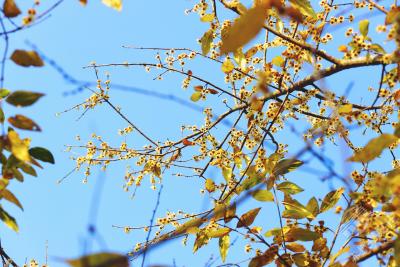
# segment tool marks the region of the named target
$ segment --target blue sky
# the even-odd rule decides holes
[[[33,145],[45,146],[55,154],[56,165],[46,165],[45,169],[40,171],[38,178],[28,177],[23,184],[12,183],[12,188],[25,207],[23,213],[13,206],[6,206],[17,219],[20,226],[20,233],[16,234],[4,226],[0,226],[2,244],[11,257],[20,263],[32,257],[44,263],[47,243],[50,266],[62,266],[60,259],[76,257],[85,252],[109,249],[113,251],[126,252],[137,242],[143,241],[145,233],[138,231],[126,235],[123,231],[110,227],[114,224],[137,226],[148,224],[156,199],[156,193],[145,183],[133,200],[122,189],[125,164],[117,164],[105,173],[98,175],[94,173],[86,184],[82,184],[83,174],[74,174],[60,184],[55,183],[73,168],[74,164],[69,158],[70,154],[63,151],[66,144],[76,144],[75,136],[80,135],[84,141],[94,132],[117,145],[124,140],[116,133],[119,128],[127,127],[126,123],[104,105],[77,122],[80,113],[72,111],[57,117],[56,114],[80,102],[89,95],[89,90],[65,96],[65,92],[75,91],[76,86],[69,84],[47,64],[44,68],[26,69],[16,66],[9,61],[7,65],[5,87],[11,90],[22,89],[42,92],[46,94],[37,104],[18,112],[29,115],[42,127],[43,132],[33,135]],[[82,7],[78,2],[69,0],[53,11],[51,17],[39,25],[11,36],[11,48],[29,49],[26,40],[32,43],[48,57],[54,60],[77,80],[96,81],[92,70],[81,68],[93,60],[98,63],[155,61],[152,53],[123,48],[121,45],[198,48],[197,40],[208,27],[200,21],[196,15],[185,16],[184,10],[191,7],[195,1],[125,1],[123,11],[119,13],[102,5],[99,1],[89,1],[88,7]],[[123,111],[141,128],[155,138],[180,137],[179,128],[181,124],[191,124],[203,122],[201,114],[182,105],[138,94],[111,89],[112,102],[121,106]],[[158,215],[164,215],[167,210],[174,211],[179,209],[195,212],[204,210],[206,201],[199,195],[200,180],[168,176],[165,181]],[[113,83],[174,95],[183,99],[189,99],[191,92],[181,90],[181,77],[168,76],[161,82],[152,80],[153,75],[146,74],[143,69],[109,68]],[[168,245],[155,250],[148,256],[147,264],[163,263],[172,265],[174,258],[178,266],[204,266],[212,254],[219,257],[216,242],[192,255],[191,243],[185,248],[180,245],[180,241],[173,241]],[[354,80],[354,98],[360,98],[356,90],[364,90],[369,84],[369,79],[353,79],[358,76],[373,77],[377,75],[376,69],[362,69],[342,76],[341,80],[334,79],[328,80],[329,85],[340,86],[342,91]],[[98,205],[99,209],[95,226],[105,242],[89,241],[87,227],[93,194],[99,194],[98,183],[103,183]],[[307,177],[308,173],[303,173],[303,177],[297,176],[292,179],[306,188],[310,185],[322,197],[330,187],[315,181],[316,177]],[[277,221],[273,204],[262,204],[264,225],[276,225]],[[216,73],[218,66],[203,67],[197,62],[200,73],[211,79],[221,78]],[[229,257],[232,262],[246,259],[242,244],[238,244]],[[342,168],[343,155],[333,155],[338,168]],[[128,142],[140,143],[139,136],[128,137]],[[14,114],[17,110],[7,107],[4,112]],[[310,198],[309,192],[301,195],[301,200]],[[293,144],[296,150],[302,148]]]

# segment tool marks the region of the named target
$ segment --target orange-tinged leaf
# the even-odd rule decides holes
[[[22,13],[16,4],[14,0],[5,0],[3,6],[3,11],[5,16],[9,18],[13,18],[18,16],[18,15]]]
[[[88,1],[86,0],[79,0],[80,3],[85,6],[85,4],[86,6]]]
[[[113,253],[104,252],[102,253],[98,253],[84,256],[80,258],[68,260],[66,261],[70,266],[75,267],[105,267],[103,266],[112,267],[129,267],[129,263],[128,258],[124,255]]]
[[[122,9],[122,0],[102,0],[102,3],[105,5],[118,11],[121,11]]]
[[[338,51],[341,52],[346,53],[348,50],[346,45],[341,45],[338,47]]]
[[[283,57],[279,55],[275,57],[274,57],[271,62],[272,64],[276,66],[281,67],[283,66],[285,61]]]
[[[394,135],[390,134],[382,134],[380,136],[369,141],[367,145],[359,151],[356,152],[353,156],[348,159],[350,161],[367,163],[379,156],[380,156],[384,149],[388,147],[392,144],[398,140],[398,137]]]
[[[20,208],[22,211],[23,209],[22,205],[16,196],[10,191],[6,189],[3,189],[0,194],[2,198],[3,198],[8,201],[14,204]]]
[[[236,203],[234,203],[232,204],[226,208],[224,216],[224,222],[227,223],[233,219],[235,217],[236,213]]]
[[[250,226],[254,221],[256,217],[261,209],[262,208],[256,208],[247,212],[241,216],[239,221],[238,222],[236,227],[238,228],[246,226]]]
[[[252,258],[248,266],[249,267],[261,267],[266,265],[270,263],[274,260],[277,255],[278,251],[278,247],[276,246],[272,246],[266,250],[262,255]]]
[[[184,138],[182,141],[183,145],[187,146],[191,146],[195,145],[195,143],[191,141],[187,140],[189,139]]]
[[[225,54],[231,52],[235,52],[239,48],[243,46],[253,39],[259,33],[263,26],[268,10],[264,4],[258,4],[244,12],[233,24],[228,30],[226,34],[222,36],[221,54]]]
[[[305,251],[305,247],[302,245],[298,243],[286,243],[286,246],[285,247],[289,250],[293,252],[297,252],[297,253]]]
[[[44,62],[36,51],[29,51],[17,49],[12,53],[11,58],[11,60],[18,65],[25,67],[33,66],[37,67],[41,67],[44,66]]]
[[[14,117],[10,117],[8,118],[8,122],[15,127],[21,129],[35,131],[41,131],[41,128],[32,120],[28,118],[23,115],[15,115]]]

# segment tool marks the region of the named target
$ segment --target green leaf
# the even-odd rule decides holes
[[[0,90],[0,99],[7,97],[10,93],[10,90],[3,88],[1,89]]]
[[[348,159],[349,161],[358,162],[368,163],[370,161],[381,155],[381,154],[385,148],[389,147],[391,144],[395,143],[398,139],[398,137],[394,135],[390,134],[382,134],[382,135],[369,141],[367,145],[359,151],[356,152],[353,156]]]
[[[41,129],[39,125],[29,118],[23,115],[15,115],[14,117],[10,117],[8,118],[8,122],[13,126],[20,129],[26,130],[37,131],[41,131]]]
[[[316,14],[310,3],[310,1],[306,0],[290,0],[290,3],[304,15],[307,16],[314,18],[316,17]]]
[[[364,38],[365,37],[368,35],[369,27],[369,20],[363,20],[359,22],[359,30],[361,34],[362,34]]]
[[[22,107],[29,106],[33,104],[40,98],[45,94],[28,91],[24,91],[20,90],[21,91],[16,91],[12,93],[6,98],[6,102],[10,104],[18,107]]]
[[[239,221],[238,222],[236,227],[238,228],[246,226],[248,227],[249,226],[253,223],[256,217],[261,209],[262,208],[256,208],[247,212],[241,216]]]
[[[313,241],[319,238],[320,238],[320,234],[317,233],[307,229],[300,228],[294,227],[295,228],[291,228],[285,235],[285,240],[291,242],[299,240],[302,241]]]
[[[283,175],[292,171],[304,164],[302,161],[295,159],[283,159],[276,164],[273,170],[273,174],[277,176],[279,175]]]
[[[329,192],[324,198],[321,204],[320,211],[321,213],[326,211],[334,207],[339,200],[342,195],[344,191],[344,188],[339,188],[339,189]]]
[[[394,255],[396,266],[400,266],[400,238],[397,238],[394,244]]]
[[[274,198],[273,193],[267,190],[256,190],[251,193],[251,194],[253,198],[259,201],[269,202],[270,201],[274,201]]]
[[[4,112],[2,108],[0,108],[0,123],[3,124],[5,120],[5,116]]]
[[[107,252],[103,253],[99,253],[88,255],[75,259],[68,260],[66,261],[70,266],[77,267],[106,267],[104,266],[111,267],[129,267],[129,263],[128,258],[124,255],[119,254],[115,253],[110,253]]]
[[[19,230],[18,226],[16,222],[15,218],[10,215],[0,206],[0,220],[1,220],[10,228],[16,232],[20,231]]]
[[[295,184],[291,182],[285,181],[287,182],[283,182],[277,186],[277,189],[287,194],[296,194],[301,192],[304,191],[302,188]]]
[[[225,236],[220,237],[219,242],[219,247],[220,255],[223,263],[224,261],[225,263],[226,258],[230,245],[230,239],[229,235],[225,235]]]
[[[35,51],[28,51],[22,50],[16,49],[11,56],[11,60],[18,65],[25,67],[33,66],[37,67],[41,67],[44,66],[44,63],[37,52]]]
[[[29,154],[34,158],[41,161],[46,162],[53,164],[55,163],[54,157],[53,156],[51,152],[45,148],[41,147],[34,147],[30,149],[29,150]]]
[[[211,48],[211,44],[213,40],[213,29],[212,31],[211,29],[204,33],[204,34],[200,40],[201,43],[202,55],[205,56],[209,53]]]
[[[282,202],[285,207],[285,209],[282,214],[283,218],[299,219],[306,218],[313,219],[314,215],[305,207],[299,202],[296,200],[287,198]]]

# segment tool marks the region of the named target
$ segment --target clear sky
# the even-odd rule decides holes
[[[125,253],[145,238],[145,233],[139,231],[126,234],[121,230],[112,228],[112,224],[133,226],[148,225],[158,194],[150,189],[146,182],[133,200],[122,190],[124,170],[124,164],[118,164],[102,175],[92,174],[87,184],[82,184],[83,174],[73,174],[61,184],[55,183],[74,167],[74,162],[69,159],[70,153],[63,152],[66,144],[76,144],[75,136],[80,135],[85,141],[94,131],[116,145],[123,141],[116,130],[128,126],[106,106],[99,108],[77,121],[80,113],[73,111],[57,117],[55,114],[69,108],[89,96],[90,92],[85,90],[72,94],[78,87],[69,83],[47,63],[45,67],[24,69],[9,62],[7,67],[5,87],[11,90],[22,89],[42,92],[46,94],[37,104],[23,111],[35,120],[44,131],[33,135],[33,145],[45,146],[55,154],[56,165],[46,165],[45,170],[39,170],[39,178],[27,177],[23,184],[12,183],[12,188],[24,206],[23,212],[12,206],[6,206],[18,221],[21,231],[17,234],[0,224],[1,244],[14,260],[20,263],[32,257],[44,263],[47,243],[50,266],[62,266],[60,259],[77,257],[83,253],[109,249]],[[76,80],[95,82],[93,71],[81,68],[93,60],[98,63],[155,61],[152,53],[123,49],[121,45],[198,48],[197,40],[208,27],[200,21],[196,15],[185,16],[184,10],[193,6],[194,0],[172,1],[125,1],[123,11],[119,13],[102,5],[98,0],[89,2],[88,7],[82,7],[77,0],[67,0],[53,12],[51,17],[39,25],[11,36],[11,48],[29,49],[28,41],[33,44],[48,57],[55,61]],[[156,138],[180,137],[179,126],[183,124],[194,124],[202,121],[202,115],[198,111],[170,101],[116,89],[111,92],[112,102],[121,106],[123,111],[140,127]],[[201,181],[195,179],[170,177],[164,177],[165,181],[158,216],[164,215],[167,210],[174,211],[179,209],[195,212],[207,209],[198,191]],[[161,82],[152,80],[155,74],[146,74],[143,69],[108,68],[112,82],[130,87],[168,94],[188,100],[191,92],[181,90],[181,77],[170,76]],[[175,259],[177,266],[204,266],[211,256],[219,257],[216,241],[206,249],[200,249],[194,256],[191,252],[192,240],[187,247],[181,246],[180,241],[173,241],[168,245],[155,250],[148,256],[147,264],[162,263],[172,265]],[[332,80],[333,84],[344,90],[353,80],[355,97],[359,97],[355,90],[365,90],[369,80],[365,78],[354,80],[361,73],[367,77],[375,77],[376,69],[350,72],[339,81]],[[323,196],[329,187],[307,177],[307,173],[301,172],[304,176],[293,179],[305,188],[311,185]],[[98,210],[95,222],[100,238],[89,238],[87,228],[93,198]],[[274,226],[278,222],[272,204],[261,204],[265,206],[262,219]],[[233,263],[247,258],[243,251],[243,244],[238,244],[229,257]],[[211,66],[199,70],[210,79],[217,78],[215,71],[219,68]],[[128,138],[127,142],[138,143],[138,136]],[[309,193],[304,193],[300,198],[309,199]],[[335,155],[336,160],[343,159],[343,155]],[[16,113],[14,109],[6,109],[5,112]],[[344,167],[339,163],[338,168]]]

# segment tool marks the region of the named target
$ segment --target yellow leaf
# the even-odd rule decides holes
[[[206,190],[211,193],[212,192],[216,191],[215,190],[215,184],[213,180],[208,178],[207,180],[206,178],[205,186]]]
[[[278,55],[279,56],[274,57],[271,62],[274,65],[280,67],[282,67],[285,61],[282,56]]]
[[[367,163],[372,160],[379,156],[383,151],[384,149],[388,147],[394,143],[398,140],[398,137],[394,135],[390,134],[383,134],[378,137],[371,140],[368,143],[364,148],[359,151],[356,152],[353,156],[348,159],[350,161]]]
[[[224,54],[231,52],[235,52],[239,48],[243,46],[253,39],[260,31],[263,27],[264,23],[268,10],[264,4],[258,4],[248,10],[241,15],[233,24],[227,31],[226,35],[222,36],[222,40],[221,53]]]
[[[1,191],[1,196],[6,200],[14,204],[23,210],[22,204],[20,202],[16,196],[10,191],[6,189],[5,189]]]
[[[196,102],[200,100],[202,96],[202,92],[196,91],[191,95],[191,98],[190,96],[191,101]]]
[[[199,19],[203,22],[211,22],[213,21],[215,17],[213,13],[209,14],[206,14]]]
[[[21,140],[19,137],[18,133],[14,131],[10,131],[9,133],[8,131],[8,138],[10,142],[11,146],[11,151],[14,156],[18,159],[22,161],[30,161],[30,157],[29,150],[30,141],[29,139],[25,139]]]
[[[221,70],[225,73],[227,74],[233,71],[234,67],[234,65],[230,59],[228,58],[226,58],[221,67]]]
[[[122,0],[102,0],[102,3],[105,5],[118,11],[121,11],[122,9]]]
[[[13,52],[11,56],[11,60],[18,65],[25,67],[33,66],[38,67],[44,66],[44,64],[38,53],[36,51],[32,51],[20,50],[18,49]]]
[[[222,261],[225,262],[226,258],[230,245],[230,239],[229,235],[225,235],[225,236],[220,237],[219,242],[219,249]]]
[[[338,113],[342,115],[342,114],[351,113],[352,111],[352,106],[353,108],[352,104],[343,104],[345,105],[341,105],[338,109]]]
[[[205,233],[210,237],[213,238],[219,238],[224,236],[228,234],[231,230],[228,228],[221,228],[217,229],[209,230]]]
[[[9,18],[12,18],[17,16],[22,13],[16,4],[14,0],[5,0],[3,6],[3,11],[5,16]]]

